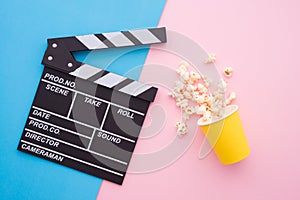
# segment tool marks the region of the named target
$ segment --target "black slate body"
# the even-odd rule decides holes
[[[101,178],[120,184],[122,184],[133,151],[150,102],[144,100],[137,97],[130,96],[81,79],[50,68],[45,68],[24,129],[20,142],[18,146],[18,150],[82,171]],[[48,74],[54,75],[65,81],[75,82],[74,87],[65,86],[65,82],[60,83],[47,79]]]
[[[58,163],[118,184],[122,184],[150,103],[154,101],[157,92],[157,88],[127,78],[77,61],[73,57],[72,52],[76,51],[113,48],[129,46],[156,44],[166,42],[166,28],[151,28],[146,29],[118,32],[48,39],[48,46],[42,62],[45,67],[28,117],[17,149],[41,158]]]

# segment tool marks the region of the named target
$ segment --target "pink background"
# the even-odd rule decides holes
[[[247,136],[251,150],[250,156],[240,163],[229,166],[222,166],[212,152],[204,161],[197,158],[200,145],[203,140],[203,135],[200,129],[192,145],[177,162],[161,170],[152,173],[142,174],[127,174],[122,186],[103,181],[97,200],[136,199],[207,199],[211,200],[224,199],[300,199],[300,160],[299,151],[300,129],[297,125],[299,121],[300,106],[299,84],[300,62],[299,58],[300,34],[299,22],[300,16],[300,2],[296,0],[281,1],[277,0],[259,0],[245,1],[231,0],[223,1],[213,0],[207,1],[173,0],[167,2],[159,25],[182,33],[192,38],[210,52],[214,52],[217,56],[218,69],[222,70],[227,66],[234,67],[234,75],[229,79],[230,89],[236,92],[239,98],[234,102],[240,106],[240,113]],[[139,142],[136,149],[137,152],[148,152],[154,150],[176,134],[172,124],[179,119],[179,114],[168,118],[167,128],[152,140]],[[176,108],[170,104],[170,100],[164,97],[166,90],[161,90],[157,101],[176,114]],[[161,55],[155,51],[151,51],[146,62],[158,62]],[[178,61],[167,56],[163,59],[169,59],[176,69]]]

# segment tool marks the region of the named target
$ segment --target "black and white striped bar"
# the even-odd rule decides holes
[[[86,47],[86,50],[104,49],[107,48],[122,47],[142,45],[154,44],[166,42],[165,28],[152,28],[148,29],[144,29],[127,31],[114,32],[98,34],[92,34],[80,36],[76,36],[72,39],[77,39],[80,43]],[[69,37],[68,40],[72,40]]]
[[[68,74],[78,77],[82,79],[91,81],[99,85],[101,85],[114,90],[136,97],[152,102],[154,100],[157,90],[156,88],[146,84],[126,78],[126,77],[115,74],[86,64],[84,64],[81,66]]]

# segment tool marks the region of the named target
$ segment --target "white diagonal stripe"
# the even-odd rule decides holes
[[[106,86],[107,87],[111,88],[118,84],[127,78],[113,73],[109,73],[95,81],[95,83]]]
[[[156,37],[147,29],[144,29],[140,30],[136,30],[128,31],[133,35],[143,44],[149,44],[156,43],[160,43],[161,41]]]
[[[111,42],[116,46],[118,47],[125,46],[131,46],[135,44],[131,42],[125,35],[120,32],[113,32],[111,33],[103,33],[104,36]]]
[[[107,46],[99,39],[94,35],[92,34],[88,35],[78,36],[74,36],[90,50],[96,49],[107,48]]]
[[[101,69],[85,64],[84,64],[78,68],[74,71],[70,73],[68,74],[70,74],[77,77],[84,79],[87,79],[92,76],[101,71],[102,71]]]
[[[152,87],[149,85],[144,84],[136,81],[133,82],[120,89],[119,91],[135,96],[139,95],[140,94],[150,88]]]

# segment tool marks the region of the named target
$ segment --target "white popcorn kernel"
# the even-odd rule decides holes
[[[176,102],[176,106],[181,107],[182,102],[181,101],[177,101],[179,102]]]
[[[175,81],[175,89],[178,91],[183,90],[185,88],[185,84],[183,82],[179,81]]]
[[[180,69],[176,70],[176,72],[181,76],[187,71],[184,71]]]
[[[187,81],[187,83],[192,85],[192,84],[196,83],[194,82],[196,81],[191,78],[190,77]]]
[[[194,92],[192,95],[192,101],[196,102],[200,101],[200,95]]]
[[[185,112],[186,114],[191,115],[195,113],[195,109],[193,107],[189,106],[185,109]]]
[[[179,101],[183,99],[184,99],[184,95],[179,93],[177,93],[174,95],[177,101]]]
[[[207,88],[202,84],[200,82],[197,86],[197,90],[198,89],[200,93],[206,93],[207,92]]]
[[[200,126],[204,123],[208,121],[208,118],[204,117],[202,117],[197,120],[197,125]]]
[[[188,91],[184,91],[183,94],[185,98],[190,99],[192,98],[192,94]]]
[[[194,85],[190,84],[189,83],[186,87],[186,90],[191,92],[195,90],[196,88]]]
[[[197,91],[195,89],[192,93],[193,98],[194,97],[199,95],[201,94]],[[195,86],[195,88],[196,88],[196,87]]]
[[[218,117],[222,116],[223,113],[225,108],[224,108],[221,106],[215,105],[217,106],[213,106],[212,109],[212,115],[214,116],[218,116]]]
[[[229,96],[229,98],[233,100],[236,99],[236,93],[235,92],[231,92]]]
[[[183,73],[187,71],[189,65],[186,61],[182,61],[180,64],[178,69],[176,70],[178,74],[182,75]]]
[[[201,78],[200,74],[199,74],[195,72],[190,72],[190,76],[193,81],[197,81]]]
[[[187,70],[187,68],[189,65],[189,63],[188,62],[183,60],[183,62],[182,60],[179,66],[181,67],[185,67],[185,70]]]
[[[203,104],[205,101],[204,95],[199,95],[197,98],[196,102],[199,104]]]
[[[208,57],[204,62],[206,64],[212,63],[216,61],[216,55],[214,54],[209,54]]]
[[[209,121],[208,120],[208,118],[206,117],[202,117],[202,121],[205,122]]]
[[[173,97],[171,98],[175,98],[175,93],[173,92],[168,92],[168,96]]]
[[[184,72],[181,76],[181,80],[185,82],[188,81],[190,77],[189,72]]]
[[[210,117],[204,117],[204,116],[200,118],[197,122],[197,123],[199,126],[208,121],[211,121],[213,119]]]
[[[181,99],[183,100],[179,100],[176,102],[176,106],[183,108],[187,107],[188,105],[188,100],[186,99]]]
[[[209,112],[208,110],[204,112],[203,116],[207,118],[211,117],[212,114],[210,110]]]
[[[204,105],[200,105],[202,106],[196,106],[195,109],[195,113],[199,115],[203,115],[206,110],[206,106]]]
[[[183,99],[181,102],[180,107],[184,109],[185,108],[188,106],[188,100],[187,99]]]
[[[206,102],[212,102],[212,99],[210,95],[205,94],[203,95],[204,97],[204,102],[208,103]]]
[[[203,79],[202,77],[204,84],[204,86],[208,88],[212,82],[212,81],[205,76],[203,76]]]
[[[203,121],[204,119],[207,123],[207,121],[211,121],[212,119],[211,115],[210,117],[203,117]]]
[[[179,135],[183,135],[187,133],[188,129],[187,130],[187,125],[185,123],[181,122],[177,122],[176,124],[177,130],[177,134]]]
[[[176,125],[176,129],[177,128],[180,126],[181,122],[176,122],[175,127]]]
[[[232,92],[228,95],[230,96],[226,99],[225,103],[226,101],[226,105],[227,105],[231,104],[234,99],[236,99],[236,93],[234,92]]]
[[[175,92],[173,93],[180,94],[185,90],[183,89],[179,89],[176,87],[175,86],[173,91]]]
[[[204,100],[204,102],[206,102],[212,99],[211,98],[208,94],[202,94],[204,95],[200,95],[203,96]]]
[[[206,100],[205,102],[209,108],[210,107],[212,106],[212,100],[210,99]]]
[[[187,125],[183,123],[182,123],[178,126],[177,133],[180,137],[181,136],[186,134],[188,130],[187,127]]]
[[[230,77],[232,75],[233,69],[230,67],[226,67],[224,70],[224,75],[228,77]]]
[[[223,100],[225,96],[225,95],[221,93],[217,93],[219,94],[215,95],[215,99],[219,100]]]
[[[227,104],[225,105],[230,105],[232,101],[230,99],[226,99],[225,103]]]

